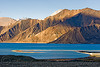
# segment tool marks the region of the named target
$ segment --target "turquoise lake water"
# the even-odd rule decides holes
[[[39,44],[25,43],[0,43],[0,55],[17,55],[30,56],[37,59],[57,59],[57,58],[61,59],[64,58],[62,59],[69,58],[80,58],[89,56],[89,55],[81,53],[78,53],[74,51],[66,51],[69,50],[100,50],[100,44]],[[27,50],[25,51],[30,50],[35,50],[30,52],[41,52],[39,53],[22,53],[18,52],[20,53],[14,52],[11,51],[14,50]]]

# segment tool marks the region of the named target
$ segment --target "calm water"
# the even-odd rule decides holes
[[[65,51],[68,50],[100,50],[100,44],[38,44],[24,43],[26,44],[20,43],[0,43],[0,55],[18,55],[29,56],[33,57],[37,59],[48,59],[63,58],[77,58],[86,57],[90,55],[74,52],[76,51]],[[35,52],[44,52],[42,53],[20,53],[12,52],[12,50],[38,50],[36,51],[32,51]],[[37,51],[40,50],[42,51]]]

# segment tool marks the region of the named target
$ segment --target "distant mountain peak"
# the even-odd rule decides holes
[[[53,16],[57,14],[63,10],[64,9],[60,9],[56,11],[52,14],[49,16]]]
[[[83,10],[93,10],[93,9],[86,7],[88,8],[84,8]]]
[[[16,22],[16,20],[8,17],[0,17],[0,26],[7,26]]]

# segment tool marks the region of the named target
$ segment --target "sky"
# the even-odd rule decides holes
[[[86,7],[91,8],[96,10],[100,10],[100,0],[0,0],[0,17],[10,17],[15,19],[24,18],[40,19],[43,19],[49,16],[56,11],[60,9],[71,9],[69,10],[75,9],[79,9],[88,8]]]

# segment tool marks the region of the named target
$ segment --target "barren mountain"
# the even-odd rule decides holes
[[[29,43],[67,43],[65,44],[70,43],[100,43],[100,34],[99,36],[100,32],[100,11],[91,9],[89,8],[84,8],[86,9],[72,10],[65,9],[63,10],[57,11],[50,16],[44,19],[45,20],[32,19],[28,19],[17,21],[13,24],[5,27],[6,26],[1,26],[0,29],[0,42],[19,42],[26,43],[24,42]],[[4,29],[7,28],[6,30]]]
[[[7,26],[12,24],[16,22],[17,21],[13,19],[8,17],[0,17],[0,26]]]

